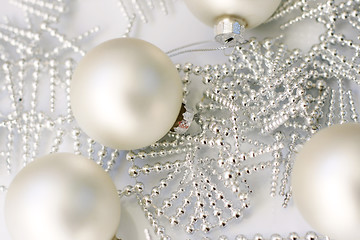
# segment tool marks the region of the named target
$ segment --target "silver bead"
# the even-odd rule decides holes
[[[254,240],[264,240],[264,237],[260,234],[256,234],[253,239]]]
[[[297,233],[293,232],[294,233],[290,233],[288,239],[291,240],[300,240],[300,237]]]
[[[235,240],[248,240],[248,238],[247,238],[243,235],[237,235],[235,238]]]
[[[270,239],[273,240],[283,240],[283,238],[278,234],[274,234],[272,235],[271,235]]]
[[[307,232],[305,236],[305,239],[308,240],[318,240],[318,237],[316,233],[314,232]]]

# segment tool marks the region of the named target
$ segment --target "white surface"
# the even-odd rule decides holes
[[[296,231],[302,234],[311,229],[299,214],[292,202],[286,210],[281,207],[282,199],[278,198],[272,199],[269,195],[269,172],[264,172],[251,179],[250,183],[255,192],[253,196],[252,205],[242,221],[237,223],[233,222],[223,233],[221,228],[214,231],[209,236],[217,237],[223,234],[240,233],[251,236],[258,232],[268,237],[273,233],[278,233],[286,237],[289,232]],[[149,41],[165,51],[194,42],[213,39],[213,30],[196,19],[185,6],[183,2],[179,0],[170,3],[170,10],[167,16],[158,10],[152,12],[149,24],[136,23],[134,31],[129,35]],[[125,24],[115,0],[79,0],[70,2],[70,13],[66,18],[61,20],[61,31],[71,36],[98,25],[102,28],[92,42],[83,46],[86,50],[106,40],[121,36],[125,29]],[[145,239],[144,228],[149,228],[152,236],[154,236],[142,212],[133,198],[122,198],[122,215],[118,236],[125,240],[140,240]],[[318,38],[316,33],[318,25],[313,24],[309,26],[301,25],[291,28],[286,40],[291,48],[297,48],[308,49]],[[199,53],[181,55],[173,58],[173,61],[183,63],[189,61],[195,64],[218,63],[225,62],[226,58],[221,52],[203,54]],[[278,26],[264,25],[247,33],[248,37],[254,35],[260,38],[267,36],[275,36],[279,33]],[[17,9],[9,5],[6,0],[0,0],[0,16],[8,15],[13,19],[21,19],[22,17]],[[128,181],[126,165],[121,165],[117,173],[114,177],[118,188],[124,187]],[[0,240],[10,240],[3,218],[2,209],[0,215]],[[174,236],[173,239],[186,239],[187,235],[182,230],[177,232],[176,228],[167,230],[169,235]],[[0,184],[8,185],[10,177],[0,175]],[[4,193],[0,193],[0,206],[3,206]]]

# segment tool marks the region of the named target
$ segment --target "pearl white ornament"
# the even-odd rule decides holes
[[[318,231],[332,239],[341,240],[360,239],[360,130],[360,124],[352,123],[340,125],[335,125],[320,131],[307,142],[298,154],[292,173],[292,185],[294,200],[304,218]]]
[[[210,26],[216,25],[218,20],[227,16],[243,20],[246,24],[246,28],[253,28],[259,25],[267,20],[275,11],[280,4],[281,0],[185,0],[186,4],[192,13],[199,19],[206,24]]]
[[[73,75],[71,86],[71,105],[73,113],[80,127],[93,139],[109,147],[125,150],[141,148],[149,145],[160,139],[171,129],[179,114],[182,102],[182,85],[180,77],[175,67],[167,55],[158,48],[151,44],[142,40],[129,38],[121,38],[111,40],[101,44],[90,51],[79,63]]]
[[[8,228],[13,240],[92,240],[110,240],[115,235],[120,219],[120,203],[117,191],[109,175],[99,166],[94,162],[83,157],[68,153],[58,153],[44,156],[29,164],[18,173],[8,189],[5,202],[5,217]]]

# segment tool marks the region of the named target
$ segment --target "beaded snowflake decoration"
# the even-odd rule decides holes
[[[189,239],[209,239],[207,234],[215,229],[238,224],[248,212],[254,192],[247,179],[262,171],[271,169],[269,188],[270,195],[283,197],[283,207],[287,206],[291,198],[290,175],[295,155],[303,143],[321,128],[337,123],[359,122],[357,97],[352,89],[359,87],[359,62],[360,46],[357,38],[346,38],[345,32],[355,32],[358,36],[360,29],[359,13],[360,1],[327,1],[287,0],[282,5],[269,21],[285,22],[280,27],[285,30],[302,21],[309,19],[324,25],[324,30],[317,43],[307,52],[289,49],[283,42],[283,35],[262,40],[252,38],[244,43],[231,47],[227,61],[222,64],[198,66],[191,63],[176,64],[183,81],[184,103],[191,113],[189,129],[183,132],[171,131],[161,140],[146,148],[127,152],[125,157],[129,164],[128,173],[135,183],[119,190],[119,197],[130,197],[136,199],[157,236],[161,239],[173,239],[165,231],[170,226],[187,233]],[[0,74],[0,100],[5,107],[0,108],[0,174],[8,174],[24,166],[39,155],[71,148],[74,153],[84,155],[95,161],[111,174],[122,158],[123,153],[115,149],[109,149],[89,138],[78,127],[71,113],[69,93],[72,71],[78,58],[86,53],[81,47],[81,43],[100,30],[96,27],[71,39],[57,29],[57,23],[66,13],[66,1],[12,0],[10,2],[24,11],[27,27],[20,27],[10,22],[0,23],[0,60],[2,67]],[[123,36],[128,36],[136,19],[148,22],[147,12],[159,7],[166,14],[168,9],[165,1],[118,0],[118,4],[128,25]],[[327,238],[309,231],[304,237],[292,232],[289,236],[271,235],[270,240],[288,239],[292,240],[301,239],[313,240]],[[221,235],[219,239],[251,240],[269,239],[257,234],[252,239],[242,235],[232,236]],[[40,44],[45,38],[56,42],[56,46],[46,49]],[[194,88],[200,88],[201,96],[194,96]],[[0,191],[6,192],[5,184],[0,187]],[[40,20],[40,25],[32,22]],[[289,16],[296,16],[289,20]]]

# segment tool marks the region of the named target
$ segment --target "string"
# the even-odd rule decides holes
[[[203,44],[208,43],[210,43],[214,41],[210,41],[206,40],[207,41],[201,41],[185,45],[171,50],[166,52],[166,54],[169,54],[179,50],[194,46]]]
[[[201,42],[197,42],[185,45],[171,50],[166,52],[166,54],[170,57],[172,57],[187,53],[200,52],[207,52],[214,51],[225,50],[231,48],[235,48],[236,46],[243,45],[248,43],[248,41],[242,42],[244,43],[239,43],[232,45],[232,44],[220,46],[221,47],[206,48],[192,49],[186,49],[190,47],[207,43],[217,43],[213,41],[199,41]],[[186,50],[181,50],[185,48]],[[229,54],[224,54],[227,55]]]

